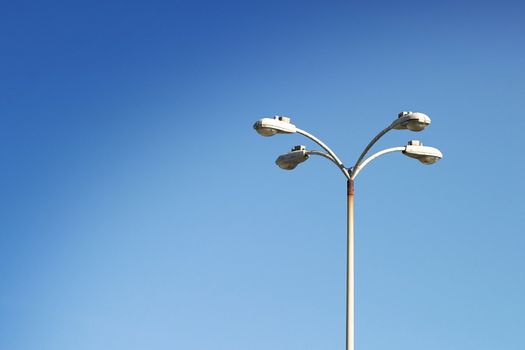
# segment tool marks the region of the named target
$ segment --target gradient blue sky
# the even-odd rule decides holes
[[[290,115],[296,124],[328,142],[348,164],[355,159],[364,145],[402,110],[426,111],[433,119],[432,127],[417,135],[402,130],[387,135],[378,147],[398,146],[416,138],[442,149],[445,159],[429,168],[394,153],[368,166],[356,183],[357,287],[357,350],[525,349],[525,262],[523,134],[525,127],[525,5],[517,1],[238,1],[79,1],[2,2],[0,9],[0,211],[0,350],[176,349],[253,350],[344,349],[345,179],[324,159],[312,159],[289,173],[275,167],[274,158],[298,143],[313,146],[298,135],[260,138],[251,127],[256,118],[276,114]]]

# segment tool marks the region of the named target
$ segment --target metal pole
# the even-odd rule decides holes
[[[355,340],[354,333],[354,180],[350,179],[347,183],[347,270],[346,283],[347,281],[346,290],[346,350],[354,350],[354,344]]]

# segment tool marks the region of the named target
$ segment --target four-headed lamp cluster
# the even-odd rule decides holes
[[[272,118],[263,118],[257,121],[253,127],[260,135],[268,137],[277,134],[286,134],[297,133],[299,129],[291,122],[290,118],[283,116],[276,116]],[[426,114],[417,112],[400,112],[396,120],[389,126],[388,130],[394,129],[399,130],[408,130],[417,132],[426,128],[432,121]],[[407,156],[418,160],[424,164],[433,164],[443,157],[442,153],[436,148],[422,145],[424,144],[417,140],[412,140],[400,151]],[[307,150],[304,146],[295,146],[291,151],[278,157],[275,163],[281,168],[287,170],[292,170],[299,164],[307,160],[311,154],[319,154],[320,152]]]

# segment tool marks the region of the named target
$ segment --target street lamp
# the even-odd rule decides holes
[[[285,170],[292,170],[305,161],[312,155],[318,155],[331,161],[340,169],[347,179],[347,248],[346,291],[346,350],[354,350],[354,225],[354,180],[364,167],[373,160],[385,154],[399,152],[424,164],[433,164],[444,156],[437,148],[425,146],[418,140],[409,141],[406,146],[388,148],[371,155],[365,159],[368,152],[379,139],[390,130],[408,130],[418,132],[430,125],[431,120],[426,114],[418,112],[402,112],[398,114],[398,118],[371,140],[359,157],[353,167],[347,169],[334,152],[323,142],[311,134],[296,127],[288,117],[280,116],[260,119],[253,126],[256,131],[263,136],[272,136],[276,134],[286,134],[297,133],[305,136],[319,145],[325,151],[308,150],[302,145],[296,146],[289,152],[278,157],[275,162],[279,167]]]
[[[292,150],[288,153],[281,155],[277,158],[275,162],[281,169],[288,170],[292,170],[299,164],[307,160],[310,155],[305,146],[299,145],[301,146],[296,146],[292,148]]]
[[[421,131],[431,124],[431,120],[426,114],[418,112],[400,112],[398,115],[398,119],[392,123],[392,128],[400,130],[407,129],[413,131]]]
[[[433,147],[423,146],[422,142],[415,140],[411,140],[403,152],[406,155],[412,158],[418,159],[422,163],[428,165],[433,164],[439,160],[443,157],[442,153],[437,149]]]
[[[291,124],[290,118],[282,116],[276,116],[273,118],[263,118],[259,120],[254,124],[254,128],[260,135],[265,136],[272,136],[278,133],[295,133],[296,129],[295,125]]]

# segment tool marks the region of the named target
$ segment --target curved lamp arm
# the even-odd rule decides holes
[[[400,152],[404,151],[406,147],[402,146],[403,147],[395,147],[386,149],[378,152],[369,157],[358,165],[352,172],[351,179],[353,180],[366,165],[373,160],[378,157],[388,153],[396,152]]]
[[[352,169],[356,169],[354,170],[357,171],[361,163],[368,152],[372,147],[381,137],[394,128],[394,123],[393,123],[384,129],[375,137],[370,142],[366,147],[356,162]],[[352,176],[353,179],[356,176]]]
[[[332,156],[326,153],[320,151],[312,150],[308,150],[306,153],[309,155],[316,155],[321,156],[329,160],[335,164],[335,165],[339,167],[338,163],[334,160]]]
[[[320,146],[332,157],[334,162],[340,169],[347,178],[350,179],[350,176],[347,169],[345,167],[341,161],[333,151],[325,144],[320,140],[311,134],[301,129],[297,128],[296,132],[310,139],[316,143]]]

